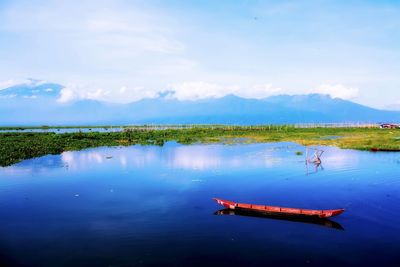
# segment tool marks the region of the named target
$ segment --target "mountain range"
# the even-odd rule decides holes
[[[400,112],[375,109],[349,101],[320,94],[296,95],[279,95],[261,99],[250,99],[229,95],[219,98],[212,98],[193,101],[182,101],[163,95],[156,98],[149,98],[127,104],[118,104],[85,99],[61,104],[57,100],[60,96],[63,86],[55,83],[47,83],[34,80],[29,82],[0,90],[0,126],[52,125],[139,124],[230,124],[246,125],[257,124],[312,123],[358,122],[362,123],[395,122],[400,121]]]

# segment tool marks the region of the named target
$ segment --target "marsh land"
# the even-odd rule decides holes
[[[91,126],[92,131],[81,131],[84,127],[73,127],[79,131],[62,133],[50,132],[21,132],[17,131],[11,132],[4,131],[0,133],[0,166],[8,166],[23,160],[49,154],[59,154],[63,152],[103,146],[128,146],[137,144],[146,145],[157,145],[162,146],[165,142],[174,141],[182,144],[205,143],[223,143],[227,144],[242,143],[258,143],[290,141],[303,145],[320,145],[359,150],[370,150],[379,149],[396,150],[400,149],[400,130],[393,129],[365,128],[356,127],[352,128],[301,128],[290,126],[277,126],[268,125],[264,126],[202,126],[186,128],[178,128],[158,129],[142,127],[120,128],[123,130],[117,132],[107,131],[95,131],[106,126]],[[18,128],[7,127],[2,130],[15,130]]]

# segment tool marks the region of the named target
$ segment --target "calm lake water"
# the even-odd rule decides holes
[[[41,128],[21,129],[14,129],[10,130],[0,129],[0,133],[15,132],[27,133],[31,132],[35,132],[42,133],[42,132],[47,133],[53,132],[62,134],[63,133],[67,133],[88,132],[120,132],[124,130],[124,128],[122,127],[98,128],[93,128],[87,127],[89,128]]]
[[[25,161],[10,167],[0,169],[0,266],[256,266],[400,266],[400,153],[375,153],[324,147],[322,167],[305,166],[304,156],[296,155],[296,151],[304,151],[304,147],[291,143],[216,145],[182,145],[167,143],[164,147],[142,146],[98,148],[47,156]],[[210,199],[214,197],[243,202],[315,209],[345,208],[346,212],[323,225],[312,223],[237,215],[214,215],[221,208]]]

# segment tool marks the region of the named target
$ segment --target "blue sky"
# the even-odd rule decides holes
[[[75,98],[88,98],[121,102],[129,102],[145,97],[155,97],[160,91],[173,90],[176,98],[193,100],[209,97],[218,97],[232,93],[243,97],[260,98],[275,94],[326,93],[376,107],[385,107],[400,103],[400,1],[157,1],[0,1],[0,88],[23,81],[29,77],[60,83],[67,86],[61,101],[68,101]]]

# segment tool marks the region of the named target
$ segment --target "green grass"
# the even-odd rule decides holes
[[[122,132],[90,132],[84,133],[80,132],[59,134],[50,132],[46,133],[23,133],[19,132],[7,133],[0,133],[0,166],[8,166],[23,160],[48,154],[58,154],[64,151],[79,150],[92,147],[105,146],[125,146],[137,144],[148,145],[162,145],[166,142],[174,140],[182,144],[201,143],[224,143],[228,144],[241,143],[266,142],[291,141],[304,145],[332,145],[337,147],[364,150],[369,150],[373,148],[386,149],[400,149],[400,130],[395,130],[372,128],[297,128],[289,126],[268,126],[208,126],[203,126],[184,129],[150,130],[143,128],[137,128],[127,129]],[[335,139],[326,138],[332,136],[341,136]]]

